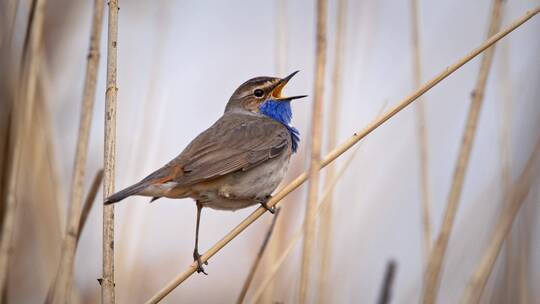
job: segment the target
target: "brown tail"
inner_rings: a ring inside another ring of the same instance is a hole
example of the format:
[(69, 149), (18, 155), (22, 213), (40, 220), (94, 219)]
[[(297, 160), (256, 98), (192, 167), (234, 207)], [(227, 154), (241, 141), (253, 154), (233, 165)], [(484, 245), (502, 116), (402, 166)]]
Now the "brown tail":
[(140, 182), (128, 187), (109, 196), (104, 202), (105, 205), (113, 204), (118, 202), (130, 196), (137, 194), (141, 191), (148, 186), (148, 182), (144, 180)]

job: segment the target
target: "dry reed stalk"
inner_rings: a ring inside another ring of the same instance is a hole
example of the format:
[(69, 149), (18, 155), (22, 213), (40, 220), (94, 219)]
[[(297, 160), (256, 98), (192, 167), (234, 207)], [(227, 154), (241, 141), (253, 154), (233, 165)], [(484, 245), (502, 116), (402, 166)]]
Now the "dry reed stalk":
[[(419, 143), (420, 181), (421, 179), (421, 200), (422, 218), (424, 257), (427, 261), (432, 246), (431, 209), (432, 202), (431, 193), (429, 185), (429, 166), (428, 139), (426, 125), (426, 119), (424, 99), (420, 97), (416, 105), (417, 127)], [(420, 43), (419, 24), (419, 17), (418, 0), (411, 0), (412, 48), (413, 46), (413, 79), (415, 88), (421, 86), (421, 76), (422, 72)]]
[[(323, 168), (332, 162), (376, 129), (394, 116), (436, 85), (491, 46), (540, 12), (540, 6), (535, 9), (528, 11), (506, 28), (491, 37), (485, 41), (479, 46), (453, 64), (447, 67), (441, 72), (422, 86), (399, 102), (399, 103), (370, 123), (363, 129), (353, 135), (344, 142), (328, 153), (321, 163), (321, 167)], [(267, 211), (264, 207), (259, 207), (228, 233), (200, 257), (202, 262), (207, 261)], [(157, 303), (188, 278), (197, 270), (197, 263), (193, 262), (185, 271), (180, 274), (155, 294), (145, 303)], [(307, 172), (304, 172), (286, 186), (269, 200), (266, 204), (270, 207), (277, 205), (283, 198), (303, 184), (308, 178)]]
[(100, 169), (95, 175), (91, 186), (87, 193), (86, 197), (80, 216), (80, 223), (77, 234), (77, 243), (79, 242), (81, 235), (86, 223), (89, 214), (91, 210), (96, 197), (102, 182), (103, 178), (103, 169)]
[[(332, 86), (331, 105), (329, 110), (328, 133), (327, 151), (331, 151), (337, 145), (337, 141), (339, 122), (339, 113), (341, 109), (342, 83), (342, 76), (345, 38), (346, 36), (347, 0), (339, 0), (337, 4), (336, 25), (335, 55), (332, 76)], [(332, 194), (330, 194), (329, 201), (325, 209), (321, 214), (320, 221), (320, 229), (319, 227), (321, 250), (320, 267), (318, 277), (318, 290), (317, 303), (328, 303), (331, 297), (329, 293), (329, 284), (328, 279), (330, 275), (330, 264), (332, 253), (332, 222), (333, 217)], [(325, 181), (326, 187), (332, 180), (335, 173), (335, 165), (331, 163), (326, 170)]]
[[(511, 157), (510, 153), (511, 139), (511, 128), (512, 104), (511, 83), (509, 67), (509, 58), (508, 41), (500, 45), (500, 63), (499, 76), (501, 79), (501, 94), (503, 104), (501, 114), (500, 136), (501, 168), (500, 174), (501, 180), (501, 188), (502, 198), (509, 194), (511, 183)], [(514, 269), (513, 262), (515, 254), (513, 247), (513, 240), (512, 233), (509, 233), (505, 240), (505, 246), (506, 250), (505, 259), (504, 288), (501, 288), (502, 294), (502, 298), (509, 302), (514, 298), (511, 292), (514, 280)], [(518, 272), (521, 270), (518, 267)]]
[(7, 197), (5, 202), (4, 217), (2, 223), (2, 236), (0, 240), (0, 293), (5, 290), (9, 265), (9, 260), (12, 253), (12, 241), (15, 223), (17, 208), (17, 201), (16, 194), (20, 169), (20, 162), (24, 149), (24, 141), (28, 136), (33, 113), (36, 91), (39, 60), (38, 53), (42, 35), (44, 11), (45, 0), (35, 0), (32, 5), (32, 9), (29, 20), (29, 27), (25, 46), (23, 50), (23, 61), (21, 77), (19, 84), (19, 89), (16, 93), (14, 108), (14, 114), (12, 122), (10, 139), (14, 143), (9, 145), (13, 147), (11, 161), (7, 191)]
[(321, 157), (323, 114), (324, 82), (325, 78), (326, 52), (326, 46), (327, 0), (317, 0), (316, 17), (316, 52), (314, 93), (311, 123), (311, 137), (309, 180), (305, 217), (304, 219), (305, 233), (303, 240), (300, 283), (299, 288), (299, 303), (303, 304), (307, 302), (308, 296), (309, 281), (316, 235), (316, 205), (318, 200), (319, 184), (319, 172), (321, 168)]
[(397, 266), (395, 261), (392, 260), (387, 263), (385, 273), (381, 287), (379, 297), (377, 303), (380, 304), (385, 304), (390, 303), (391, 300), (393, 283), (396, 271)]
[(526, 198), (528, 194), (535, 176), (535, 171), (538, 159), (540, 155), (540, 139), (539, 139), (520, 176), (505, 199), (505, 206), (503, 211), (500, 215), (488, 245), (479, 264), (477, 266), (467, 286), (461, 301), (461, 303), (479, 303), (481, 296), (493, 267), (501, 249), (504, 240), (511, 229), (515, 218), (519, 210)]
[(87, 58), (86, 72), (83, 93), (79, 127), (74, 162), (69, 210), (65, 234), (63, 239), (60, 263), (57, 272), (57, 276), (54, 282), (54, 288), (50, 299), (50, 303), (66, 303), (70, 299), (73, 280), (74, 263), (79, 235), (81, 212), (81, 208), (83, 197), (85, 172), (94, 101), (95, 100), (97, 75), (99, 66), (99, 52), (103, 19), (103, 10), (104, 4), (103, 0), (95, 0), (94, 4), (89, 46)]
[[(104, 168), (103, 193), (104, 200), (114, 192), (115, 159), (116, 149), (116, 116), (117, 94), (117, 50), (118, 28), (118, 0), (109, 0), (107, 55), (107, 70), (106, 93), (105, 118)], [(114, 205), (103, 205), (103, 241), (102, 245), (103, 263), (101, 285), (101, 302), (105, 304), (114, 303), (115, 299), (114, 264)]]
[(254, 275), (258, 268), (266, 249), (274, 230), (281, 208), (277, 208), (272, 220), (270, 227), (268, 229), (262, 244), (259, 250), (246, 279), (244, 283), (241, 291), (236, 303), (240, 304), (244, 302), (245, 297), (254, 277)]
[[(254, 294), (252, 303), (258, 303), (261, 296), (271, 282), (286, 259), (289, 255), (296, 244), (301, 238), (305, 231), (305, 227), (303, 224), (294, 234), (286, 248), (281, 255), (273, 265), (268, 273)], [(357, 152), (361, 146), (361, 143), (356, 149), (352, 151), (350, 157), (345, 162), (338, 172), (334, 176), (325, 186), (326, 187), (321, 199), (317, 206), (316, 214), (323, 212), (325, 208), (329, 207), (330, 202), (333, 191), (338, 182), (352, 162)]]
[[(465, 177), (474, 140), (479, 116), (483, 102), (485, 89), (494, 53), (495, 47), (485, 50), (481, 63), (476, 84), (474, 89), (460, 148), (459, 154), (455, 168), (452, 183), (440, 232), (434, 247), (429, 258), (424, 280), (423, 304), (431, 304), (436, 302), (442, 268), (448, 243), (459, 204), (460, 199)], [(494, 0), (488, 32), (488, 38), (497, 32), (500, 26), (502, 7), (503, 0)]]
[[(288, 35), (287, 0), (277, 0), (275, 9), (276, 11), (276, 47), (275, 51), (276, 75), (286, 75), (288, 66), (287, 60), (288, 40), (287, 33)], [(267, 273), (271, 270), (271, 266), (275, 263), (280, 247), (283, 242), (287, 227), (286, 228), (287, 217), (282, 216), (280, 222), (277, 223), (272, 239), (268, 246), (266, 258), (264, 260), (262, 273)], [(274, 295), (274, 284), (273, 284), (266, 289), (262, 303), (271, 303)]]

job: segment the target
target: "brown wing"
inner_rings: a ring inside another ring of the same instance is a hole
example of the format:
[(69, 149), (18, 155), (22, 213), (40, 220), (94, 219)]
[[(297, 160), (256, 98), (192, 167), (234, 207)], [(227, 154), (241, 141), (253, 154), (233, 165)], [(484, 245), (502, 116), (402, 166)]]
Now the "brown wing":
[(173, 181), (183, 185), (189, 185), (200, 181), (213, 179), (239, 170), (247, 170), (267, 160), (280, 155), (289, 148), (291, 139), (287, 129), (279, 123), (269, 118), (242, 114), (228, 113), (223, 116), (211, 127), (195, 138), (180, 155), (165, 166), (144, 179), (159, 182)]

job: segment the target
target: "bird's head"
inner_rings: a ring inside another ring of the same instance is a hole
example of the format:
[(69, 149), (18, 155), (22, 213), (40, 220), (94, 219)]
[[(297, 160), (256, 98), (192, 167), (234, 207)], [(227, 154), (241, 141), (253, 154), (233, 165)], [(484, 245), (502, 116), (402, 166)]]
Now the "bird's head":
[(295, 71), (285, 78), (267, 77), (258, 77), (250, 79), (238, 87), (232, 95), (226, 107), (225, 112), (241, 110), (257, 113), (261, 113), (261, 108), (266, 102), (279, 103), (284, 103), (289, 104), (291, 100), (302, 98), (308, 95), (289, 96), (291, 97), (282, 96), (282, 91), (283, 89), (289, 81), (298, 71)]

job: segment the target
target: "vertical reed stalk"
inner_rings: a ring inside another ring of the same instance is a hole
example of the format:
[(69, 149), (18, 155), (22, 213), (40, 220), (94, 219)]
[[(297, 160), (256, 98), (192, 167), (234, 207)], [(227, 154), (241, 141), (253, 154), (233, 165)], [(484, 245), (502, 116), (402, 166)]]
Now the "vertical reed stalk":
[[(477, 47), (455, 62), (447, 67), (416, 90), (407, 96), (379, 117), (371, 122), (361, 130), (355, 133), (325, 156), (321, 163), (321, 169), (334, 161), (368, 135), (415, 101), (419, 97), (441, 82), (464, 65), (493, 45), (498, 41), (537, 15), (540, 11), (540, 7), (528, 11), (513, 22), (509, 26), (492, 36)], [(266, 208), (261, 206), (255, 210), (217, 242), (206, 252), (201, 257), (201, 261), (206, 262), (216, 254), (266, 212)], [(146, 303), (157, 303), (160, 301), (197, 271), (197, 262), (192, 262), (185, 271), (181, 273), (168, 283), (151, 297)], [(304, 172), (273, 196), (267, 203), (267, 207), (272, 207), (277, 205), (289, 194), (301, 186), (304, 182), (308, 180), (308, 174)]]
[[(115, 159), (116, 145), (116, 123), (117, 85), (117, 50), (118, 28), (118, 0), (109, 0), (108, 29), (107, 73), (106, 94), (105, 117), (104, 170), (103, 193), (105, 199), (114, 192)], [(102, 286), (101, 297), (102, 303), (106, 304), (115, 303), (114, 262), (114, 205), (103, 205), (103, 242), (102, 246), (103, 264), (101, 286)]]
[(274, 230), (281, 209), (277, 208), (272, 220), (270, 227), (268, 229), (262, 244), (260, 248), (258, 253), (245, 281), (239, 296), (237, 300), (237, 304), (243, 303), (248, 290), (253, 280), (255, 274), (258, 268), (266, 249)]
[(323, 113), (323, 102), (326, 56), (326, 38), (327, 0), (317, 0), (316, 45), (316, 58), (314, 92), (314, 97), (311, 124), (311, 157), (309, 173), (309, 181), (306, 209), (305, 217), (304, 221), (305, 231), (303, 242), (299, 296), (299, 304), (307, 303), (310, 273), (310, 269), (312, 261), (315, 238), (316, 222), (316, 205), (318, 200), (319, 182), (319, 172), (321, 168), (322, 123)]
[[(508, 195), (511, 185), (512, 178), (511, 173), (511, 152), (510, 154), (512, 126), (511, 120), (512, 114), (512, 102), (511, 83), (509, 65), (509, 44), (506, 42), (501, 44), (500, 49), (500, 63), (499, 76), (501, 80), (500, 89), (502, 100), (500, 133), (500, 145), (501, 169), (500, 174), (501, 188), (501, 197)], [(505, 239), (505, 261), (504, 288), (501, 288), (503, 301), (511, 302), (515, 298), (511, 291), (515, 281), (514, 274), (515, 267), (513, 263), (516, 255), (513, 244), (514, 244), (511, 231)], [(520, 267), (516, 270), (520, 271)]]
[[(275, 0), (275, 7), (276, 31), (275, 42), (276, 46), (275, 51), (275, 59), (276, 75), (286, 75), (288, 66), (287, 60), (288, 54), (288, 39), (287, 35), (288, 31), (288, 14), (287, 10), (288, 6), (286, 0)], [(276, 225), (272, 240), (268, 245), (266, 258), (265, 259), (263, 265), (262, 273), (266, 274), (271, 271), (271, 267), (275, 262), (280, 248), (287, 230), (287, 217), (282, 216), (280, 221)], [(262, 301), (264, 303), (271, 303), (274, 295), (275, 284), (271, 284), (265, 291), (264, 297)], [(293, 167), (288, 172), (292, 171)]]
[(24, 143), (30, 131), (35, 101), (39, 60), (38, 52), (43, 30), (43, 24), (45, 0), (35, 0), (32, 5), (32, 9), (30, 15), (28, 33), (24, 49), (21, 79), (15, 100), (13, 116), (12, 122), (10, 139), (14, 143), (9, 145), (13, 147), (11, 161), (5, 206), (1, 232), (2, 236), (0, 240), (0, 293), (5, 290), (9, 265), (9, 260), (13, 252), (12, 243), (14, 229), (17, 210), (17, 200), (18, 180), (20, 172), (20, 163), (24, 150)]
[(50, 299), (51, 303), (65, 303), (69, 302), (73, 280), (74, 264), (76, 249), (79, 237), (78, 232), (79, 232), (81, 216), (81, 208), (83, 197), (85, 173), (89, 139), (96, 89), (96, 85), (99, 63), (99, 54), (103, 16), (103, 8), (104, 4), (103, 0), (95, 0), (94, 4), (89, 47), (87, 58), (86, 72), (83, 93), (79, 128), (75, 154), (70, 197), (70, 203), (66, 231), (62, 245), (62, 250), (60, 262), (57, 272), (57, 277), (54, 284), (54, 291)]
[[(450, 192), (441, 229), (438, 238), (429, 258), (425, 278), (423, 300), (423, 304), (431, 304), (436, 302), (442, 268), (448, 243), (457, 211), (461, 195), (463, 185), (474, 140), (479, 116), (483, 101), (485, 89), (491, 65), (495, 47), (486, 50), (482, 58), (481, 64), (476, 84), (473, 93), (458, 158), (455, 169)], [(494, 0), (488, 32), (488, 37), (490, 37), (498, 31), (500, 24), (503, 0)]]
[[(330, 151), (337, 146), (337, 141), (339, 122), (339, 115), (341, 107), (343, 62), (347, 20), (347, 0), (339, 0), (337, 4), (335, 54), (333, 71), (332, 76), (332, 87), (331, 104), (329, 108), (328, 135), (327, 151)], [(329, 202), (321, 214), (320, 223), (320, 232), (321, 254), (320, 267), (318, 279), (318, 292), (317, 303), (329, 303), (331, 296), (329, 290), (330, 265), (332, 253), (332, 226), (333, 210), (332, 199), (333, 193), (330, 193)], [(335, 164), (328, 165), (325, 177), (325, 185), (327, 186), (333, 180), (335, 172)]]
[[(417, 126), (419, 145), (420, 178), (421, 194), (421, 200), (422, 218), (424, 257), (427, 261), (432, 246), (431, 223), (431, 192), (429, 186), (429, 164), (428, 141), (426, 125), (426, 119), (424, 98), (420, 97), (416, 106)], [(413, 79), (415, 88), (421, 86), (421, 76), (422, 72), (421, 57), (419, 25), (419, 17), (418, 0), (411, 0), (411, 13), (413, 57)]]
[(500, 215), (492, 235), (488, 246), (485, 251), (481, 260), (472, 276), (461, 301), (464, 304), (480, 302), (481, 296), (499, 253), (502, 247), (503, 241), (511, 229), (515, 218), (519, 210), (528, 194), (535, 176), (535, 171), (540, 153), (540, 139), (539, 139), (521, 174), (516, 183), (512, 186), (510, 191), (505, 200), (505, 206), (503, 211)]

